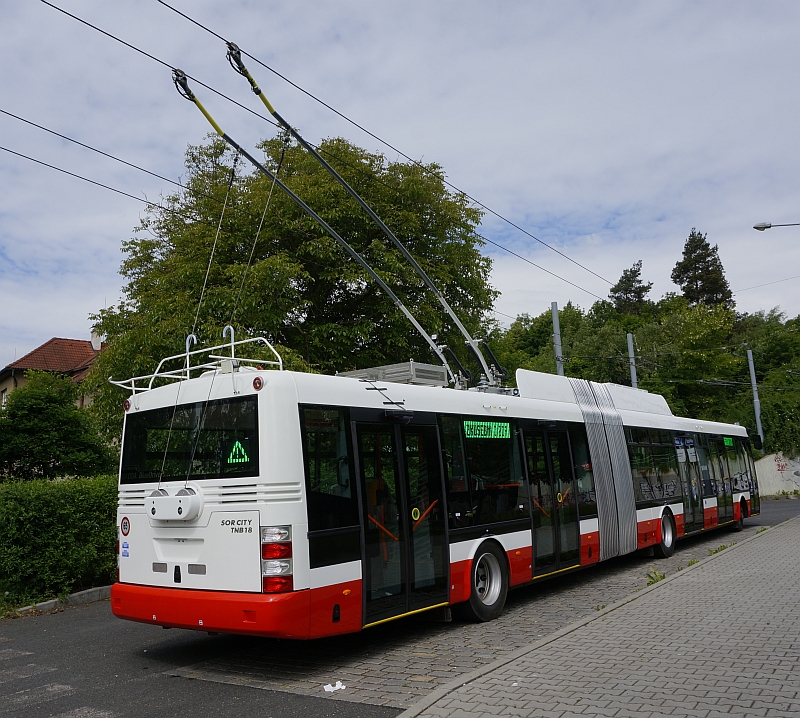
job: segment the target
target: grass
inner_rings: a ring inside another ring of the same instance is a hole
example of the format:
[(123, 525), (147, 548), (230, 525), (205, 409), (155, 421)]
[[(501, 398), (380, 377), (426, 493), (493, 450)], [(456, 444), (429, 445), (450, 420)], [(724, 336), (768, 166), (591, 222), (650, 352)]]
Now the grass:
[(724, 544), (715, 549), (710, 549), (708, 550), (709, 556), (712, 555), (716, 554), (734, 545), (736, 543), (735, 542), (729, 545)]
[(698, 563), (699, 563), (699, 559), (693, 559), (688, 562), (687, 567), (694, 565)]
[(761, 526), (763, 527), (760, 527), (756, 533), (756, 534), (761, 533), (767, 530), (768, 530), (769, 527), (765, 526)]
[(647, 580), (648, 578), (647, 586), (652, 585), (666, 578), (666, 575), (660, 572), (656, 568), (651, 568), (646, 574)]

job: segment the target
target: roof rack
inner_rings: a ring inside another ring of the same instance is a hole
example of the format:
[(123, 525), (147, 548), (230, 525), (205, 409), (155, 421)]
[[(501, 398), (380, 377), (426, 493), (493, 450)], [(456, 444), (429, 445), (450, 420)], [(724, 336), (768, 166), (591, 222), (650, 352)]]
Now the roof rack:
[[(192, 372), (222, 369), (227, 361), (236, 366), (241, 362), (263, 365), (277, 366), (279, 371), (283, 370), (282, 358), (270, 342), (265, 337), (256, 337), (235, 342), (233, 326), (227, 325), (223, 331), (223, 337), (230, 333), (231, 341), (221, 345), (190, 351), (191, 346), (197, 343), (197, 337), (191, 333), (186, 340), (186, 349), (184, 353), (164, 358), (159, 363), (154, 373), (118, 381), (109, 376), (109, 382), (115, 385), (128, 390), (135, 394), (151, 390), (156, 379), (180, 381), (190, 380)], [(236, 356), (236, 347), (248, 344), (257, 344), (267, 346), (275, 356), (277, 360), (250, 359)], [(191, 357), (206, 353), (208, 362), (191, 365)], [(164, 368), (179, 359), (183, 365), (173, 369)], [(226, 349), (230, 350), (230, 355), (213, 354), (212, 352)]]

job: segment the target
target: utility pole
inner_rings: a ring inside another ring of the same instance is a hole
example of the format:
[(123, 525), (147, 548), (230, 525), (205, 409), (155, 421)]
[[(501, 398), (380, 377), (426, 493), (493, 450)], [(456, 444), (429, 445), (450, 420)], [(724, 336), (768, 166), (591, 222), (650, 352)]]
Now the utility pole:
[(753, 359), (753, 355), (752, 350), (748, 349), (747, 351), (747, 355), (753, 395), (753, 400), (757, 432), (761, 439), (763, 448), (764, 437), (761, 420), (761, 411)]
[(554, 345), (557, 373), (560, 376), (564, 376), (564, 363), (563, 359), (558, 308), (557, 302), (552, 302), (551, 307), (553, 327)]
[(634, 350), (632, 333), (627, 333), (627, 341), (629, 361), (631, 381), (631, 386), (634, 388), (638, 388)]

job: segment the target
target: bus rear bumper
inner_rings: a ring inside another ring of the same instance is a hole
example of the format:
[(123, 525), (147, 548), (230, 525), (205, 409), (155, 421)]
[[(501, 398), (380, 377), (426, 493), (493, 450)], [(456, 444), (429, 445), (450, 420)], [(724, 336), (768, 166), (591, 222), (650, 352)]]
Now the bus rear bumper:
[(112, 613), (119, 618), (156, 625), (213, 632), (246, 634), (295, 639), (309, 639), (310, 590), (273, 594), (241, 593), (166, 588), (118, 583), (114, 583), (111, 592)]

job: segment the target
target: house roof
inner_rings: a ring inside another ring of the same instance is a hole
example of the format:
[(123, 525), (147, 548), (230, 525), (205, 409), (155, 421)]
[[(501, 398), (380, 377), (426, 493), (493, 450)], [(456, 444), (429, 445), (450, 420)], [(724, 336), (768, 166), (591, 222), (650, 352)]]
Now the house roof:
[(85, 377), (96, 358), (98, 353), (93, 349), (91, 341), (61, 338), (53, 338), (4, 368), (3, 373), (13, 369), (23, 371), (31, 369), (57, 372), (71, 376), (77, 381), (81, 381)]

